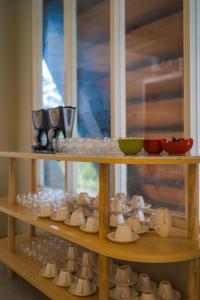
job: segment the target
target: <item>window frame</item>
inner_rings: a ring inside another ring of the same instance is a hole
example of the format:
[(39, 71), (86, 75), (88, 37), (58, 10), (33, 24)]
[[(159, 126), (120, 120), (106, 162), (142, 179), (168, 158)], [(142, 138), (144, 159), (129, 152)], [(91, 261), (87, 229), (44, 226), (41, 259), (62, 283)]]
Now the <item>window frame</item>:
[[(184, 72), (186, 75), (184, 81), (184, 105), (185, 113), (184, 118), (187, 123), (185, 127), (185, 135), (192, 135), (196, 141), (198, 141), (200, 121), (197, 117), (200, 112), (200, 85), (197, 85), (197, 80), (200, 81), (200, 6), (199, 0), (183, 0), (184, 12)], [(126, 68), (125, 59), (125, 0), (110, 0), (110, 60), (111, 82), (111, 130), (112, 136), (126, 136), (126, 99), (125, 92), (126, 88), (125, 77)], [(76, 0), (64, 0), (64, 30), (65, 64), (65, 105), (70, 105), (77, 106), (77, 59), (76, 4)], [(42, 42), (42, 0), (32, 0), (32, 78), (33, 82), (32, 89), (32, 104), (35, 109), (41, 106), (42, 102), (41, 76)], [(112, 167), (112, 173), (113, 183), (112, 192), (121, 191), (126, 193), (126, 166), (121, 165)], [(66, 190), (76, 190), (76, 173), (75, 164), (69, 162), (66, 166), (65, 178)], [(42, 171), (42, 162), (39, 162), (38, 173), (38, 185), (41, 185), (43, 176)], [(193, 146), (195, 151), (200, 149), (200, 142)], [(77, 136), (76, 120), (75, 122), (74, 136)], [(187, 186), (186, 188), (186, 197), (187, 195)], [(188, 111), (190, 112), (188, 117)]]

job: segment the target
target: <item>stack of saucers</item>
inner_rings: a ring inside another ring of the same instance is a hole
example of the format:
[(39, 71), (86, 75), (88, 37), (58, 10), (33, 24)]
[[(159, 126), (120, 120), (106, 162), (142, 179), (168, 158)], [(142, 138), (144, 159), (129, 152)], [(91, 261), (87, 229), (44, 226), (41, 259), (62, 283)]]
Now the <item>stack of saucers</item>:
[(95, 258), (94, 253), (90, 252), (84, 251), (82, 255), (80, 262), (79, 260), (80, 269), (76, 274), (76, 278), (74, 283), (70, 286), (69, 291), (73, 294), (79, 296), (87, 296), (91, 295), (95, 293), (97, 289), (96, 285), (92, 282), (93, 274), (93, 270), (95, 263)]

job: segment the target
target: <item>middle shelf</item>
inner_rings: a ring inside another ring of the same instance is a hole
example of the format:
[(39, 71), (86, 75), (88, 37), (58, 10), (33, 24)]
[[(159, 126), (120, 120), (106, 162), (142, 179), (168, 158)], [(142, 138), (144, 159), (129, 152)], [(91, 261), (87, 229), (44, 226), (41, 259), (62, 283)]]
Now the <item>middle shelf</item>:
[(142, 236), (137, 242), (129, 244), (115, 244), (106, 239), (100, 240), (98, 235), (85, 233), (76, 228), (69, 227), (62, 223), (55, 222), (49, 219), (41, 219), (36, 217), (31, 210), (17, 205), (8, 205), (6, 198), (0, 198), (0, 211), (8, 215), (35, 226), (40, 229), (58, 236), (87, 248), (105, 256), (123, 260), (139, 262), (154, 263), (165, 263), (183, 261), (193, 259), (199, 257), (200, 253), (199, 247), (191, 241), (184, 237), (171, 236), (167, 238), (162, 238), (153, 233), (148, 233)]

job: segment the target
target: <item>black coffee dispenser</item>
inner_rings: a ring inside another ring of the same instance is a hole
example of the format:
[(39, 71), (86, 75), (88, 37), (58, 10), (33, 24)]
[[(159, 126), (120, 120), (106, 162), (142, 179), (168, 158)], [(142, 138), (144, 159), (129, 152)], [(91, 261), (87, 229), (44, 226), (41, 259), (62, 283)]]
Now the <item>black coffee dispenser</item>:
[(32, 146), (34, 151), (46, 151), (48, 146), (48, 118), (47, 111), (43, 109), (38, 110), (32, 111), (32, 117), (34, 129), (34, 145)]
[(53, 150), (52, 143), (54, 138), (61, 138), (72, 137), (73, 128), (75, 115), (75, 107), (67, 106), (64, 107), (60, 106), (52, 109), (48, 109), (48, 119), (49, 123), (48, 140), (49, 141), (48, 150), (52, 151)]
[(49, 140), (48, 150), (52, 151), (53, 150), (52, 143), (54, 138), (61, 138), (61, 139), (65, 137), (64, 119), (63, 116), (63, 108), (62, 106), (58, 106), (60, 107), (52, 108), (47, 110), (48, 116), (49, 129), (48, 134), (48, 142)]
[(65, 128), (65, 137), (67, 138), (71, 138), (72, 136), (74, 123), (75, 115), (76, 108), (71, 106), (67, 106), (63, 107), (64, 126)]

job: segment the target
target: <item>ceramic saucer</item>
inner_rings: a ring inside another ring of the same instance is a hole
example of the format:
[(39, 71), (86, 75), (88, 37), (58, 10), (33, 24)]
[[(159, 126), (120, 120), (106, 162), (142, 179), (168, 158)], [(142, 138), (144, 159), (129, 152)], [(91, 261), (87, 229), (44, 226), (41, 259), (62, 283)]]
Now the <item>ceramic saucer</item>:
[(88, 233), (94, 234), (99, 232), (99, 230), (90, 231), (86, 230), (86, 224), (84, 224), (79, 227), (81, 231)]
[(80, 225), (75, 225), (71, 224), (69, 220), (65, 220), (64, 223), (65, 225), (73, 227), (80, 227)]
[[(154, 281), (151, 281), (151, 290), (156, 296), (157, 293), (157, 289), (156, 291), (157, 285)], [(141, 293), (146, 291), (142, 289), (138, 289), (136, 286), (138, 292), (142, 292)]]
[(116, 240), (115, 237), (115, 232), (111, 232), (107, 234), (107, 238), (113, 242), (117, 243), (121, 243), (125, 244), (127, 243), (131, 243), (139, 239), (139, 235), (133, 232), (132, 233), (132, 239), (128, 241), (124, 241)]
[(149, 227), (146, 225), (142, 225), (142, 229), (140, 231), (136, 231), (137, 234), (143, 234), (148, 232), (149, 231)]
[(42, 218), (46, 219), (51, 217), (51, 215), (45, 216), (38, 214), (37, 215), (38, 218)]
[(44, 270), (40, 270), (39, 273), (39, 275), (45, 278), (50, 279), (54, 278), (55, 276), (50, 275), (52, 276), (47, 276), (44, 274)]
[(54, 279), (52, 282), (54, 285), (62, 287), (67, 287), (71, 285), (67, 284), (60, 284)]
[(93, 294), (97, 291), (97, 287), (94, 285), (92, 285), (91, 291), (88, 293), (81, 294), (75, 291), (73, 286), (74, 285), (70, 286), (69, 291), (71, 294), (82, 297), (87, 296), (89, 296)]
[[(131, 290), (131, 295), (132, 293), (131, 298), (134, 300), (138, 300), (141, 298), (138, 297), (138, 293), (133, 287)], [(115, 290), (115, 288), (112, 288), (110, 291), (110, 297), (113, 299), (119, 299), (121, 298), (116, 298), (114, 294)]]
[[(133, 272), (131, 280), (132, 280), (132, 281), (126, 284), (122, 284), (120, 285), (126, 286), (131, 286), (135, 284), (136, 284), (137, 280), (138, 280), (138, 276), (137, 273)], [(116, 282), (115, 281), (115, 285), (119, 285), (121, 284)]]
[(133, 209), (131, 208), (127, 208), (129, 209), (123, 209), (120, 211), (114, 211), (110, 210), (110, 214), (121, 214), (126, 215), (130, 213)]
[(58, 222), (63, 222), (67, 219), (66, 218), (60, 219), (56, 219), (56, 218), (52, 216), (49, 218), (53, 221)]

